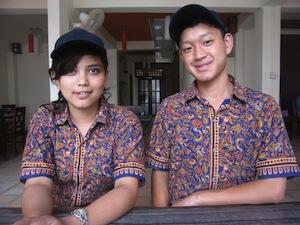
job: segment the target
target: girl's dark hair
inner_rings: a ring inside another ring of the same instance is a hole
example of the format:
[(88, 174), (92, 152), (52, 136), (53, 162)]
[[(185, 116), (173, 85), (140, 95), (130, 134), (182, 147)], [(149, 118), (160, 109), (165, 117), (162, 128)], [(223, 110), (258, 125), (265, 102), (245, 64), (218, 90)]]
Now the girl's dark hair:
[[(71, 45), (64, 49), (62, 53), (55, 58), (52, 59), (52, 65), (49, 71), (49, 75), (51, 80), (58, 80), (62, 76), (68, 73), (73, 71), (73, 70), (77, 65), (81, 58), (85, 55), (90, 55), (98, 57), (101, 61), (104, 67), (105, 72), (107, 72), (108, 62), (107, 55), (102, 52), (96, 50), (90, 46), (85, 44), (78, 44)], [(60, 90), (58, 94), (58, 99), (50, 104), (44, 106), (50, 110), (56, 113), (62, 112), (66, 108), (67, 103)], [(105, 96), (107, 89), (105, 89), (104, 92), (99, 100), (99, 104), (102, 100), (106, 100)]]

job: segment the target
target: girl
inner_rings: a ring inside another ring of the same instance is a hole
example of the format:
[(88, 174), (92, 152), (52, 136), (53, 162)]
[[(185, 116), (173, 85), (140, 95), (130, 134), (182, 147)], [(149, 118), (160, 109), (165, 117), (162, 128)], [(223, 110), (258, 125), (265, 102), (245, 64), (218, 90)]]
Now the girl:
[[(33, 116), (31, 122), (22, 161), (21, 181), (25, 183), (22, 199), (22, 209), (24, 218), (15, 224), (26, 224), (72, 224), (91, 225), (108, 224), (128, 211), (134, 206), (137, 196), (139, 186), (144, 180), (144, 158), (142, 134), (142, 129), (138, 118), (131, 112), (122, 107), (108, 104), (104, 96), (105, 84), (108, 74), (108, 61), (105, 49), (101, 38), (82, 29), (75, 29), (63, 35), (57, 40), (54, 50), (51, 54), (52, 66), (49, 71), (50, 78), (59, 90), (59, 99), (53, 103), (41, 106)], [(75, 208), (70, 215), (59, 219), (51, 215), (54, 207)]]

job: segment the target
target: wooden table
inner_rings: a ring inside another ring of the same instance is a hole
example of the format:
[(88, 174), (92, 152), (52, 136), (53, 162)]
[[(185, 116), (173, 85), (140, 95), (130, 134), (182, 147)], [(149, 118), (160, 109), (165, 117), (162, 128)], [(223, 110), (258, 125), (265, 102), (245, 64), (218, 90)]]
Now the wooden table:
[[(198, 207), (172, 208), (144, 208), (138, 207), (133, 209), (128, 213), (111, 224), (128, 224), (133, 225), (137, 224), (141, 225), (154, 224), (180, 224), (184, 225), (195, 224), (201, 224), (220, 225), (224, 224), (231, 225), (272, 225), (293, 225), (300, 224), (300, 202), (295, 202), (291, 203), (270, 204), (262, 205), (246, 205), (224, 206)], [(0, 208), (0, 225), (10, 225), (15, 221), (21, 217), (21, 212), (20, 208)], [(56, 216), (62, 216), (67, 214), (67, 210), (56, 210)]]

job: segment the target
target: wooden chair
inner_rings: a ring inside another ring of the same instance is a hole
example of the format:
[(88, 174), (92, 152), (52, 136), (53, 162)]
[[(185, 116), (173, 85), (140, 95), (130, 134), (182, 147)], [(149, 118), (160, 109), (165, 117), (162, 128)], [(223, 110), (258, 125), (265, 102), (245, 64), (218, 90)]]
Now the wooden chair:
[(292, 100), (292, 107), (293, 121), (293, 125), (295, 130), (294, 137), (298, 137), (299, 127), (300, 129), (300, 111), (296, 110), (299, 109), (300, 100), (299, 97), (296, 97), (296, 98)]
[(285, 125), (289, 135), (290, 139), (294, 139), (297, 135), (297, 124), (295, 114), (295, 103), (294, 99), (283, 99), (285, 100), (281, 100), (281, 105), (282, 113)]
[(5, 136), (4, 132), (6, 129), (5, 124), (3, 118), (3, 113), (1, 108), (0, 111), (0, 150), (1, 158), (4, 160), (8, 159), (7, 158), (7, 153), (5, 141)]
[(1, 119), (3, 124), (5, 128), (3, 131), (4, 142), (5, 154), (5, 159), (7, 159), (11, 156), (15, 156), (16, 154), (16, 143), (15, 134), (16, 114), (16, 106), (14, 105), (2, 105), (1, 108), (2, 108), (2, 112)]
[[(21, 144), (21, 149), (23, 149), (25, 144), (26, 137), (25, 120), (26, 107), (16, 107), (15, 124), (15, 136), (16, 144)], [(16, 147), (18, 148), (19, 146), (17, 145)], [(17, 148), (17, 152), (18, 154), (18, 150)]]

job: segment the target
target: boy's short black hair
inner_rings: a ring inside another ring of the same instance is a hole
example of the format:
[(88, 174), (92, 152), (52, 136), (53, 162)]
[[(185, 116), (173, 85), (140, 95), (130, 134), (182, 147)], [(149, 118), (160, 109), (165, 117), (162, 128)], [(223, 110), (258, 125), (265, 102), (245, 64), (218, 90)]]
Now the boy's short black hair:
[(205, 23), (213, 26), (219, 29), (223, 34), (227, 33), (226, 28), (226, 27), (221, 19), (215, 11), (210, 10), (207, 8), (201, 5), (195, 4), (189, 4), (179, 9), (172, 18), (170, 22), (169, 29), (170, 35), (171, 37), (177, 44), (179, 46), (180, 37), (185, 28), (196, 26), (199, 23)]

